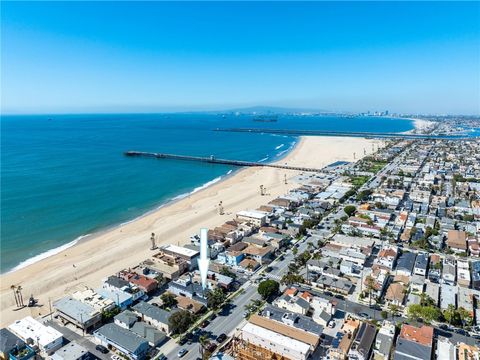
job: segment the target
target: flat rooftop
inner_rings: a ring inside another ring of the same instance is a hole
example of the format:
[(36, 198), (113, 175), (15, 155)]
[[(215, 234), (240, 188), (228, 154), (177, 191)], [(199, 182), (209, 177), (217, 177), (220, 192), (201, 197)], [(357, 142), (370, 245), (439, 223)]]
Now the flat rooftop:
[(16, 321), (8, 327), (11, 331), (24, 340), (24, 341), (29, 338), (35, 340), (42, 348), (56, 341), (60, 338), (62, 338), (62, 334), (58, 331), (50, 326), (46, 326), (29, 316), (22, 319)]
[(199, 253), (199, 251), (194, 250), (179, 246), (170, 244), (162, 247), (163, 250), (173, 252), (191, 258), (197, 256)]

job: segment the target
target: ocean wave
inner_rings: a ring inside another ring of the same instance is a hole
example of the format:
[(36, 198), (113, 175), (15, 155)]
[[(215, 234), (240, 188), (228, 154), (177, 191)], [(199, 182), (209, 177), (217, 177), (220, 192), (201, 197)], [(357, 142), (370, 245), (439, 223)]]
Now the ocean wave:
[(275, 156), (280, 157), (281, 157), (281, 156), (286, 153), (291, 149), (288, 149), (281, 151)]
[(227, 175), (231, 174), (233, 171), (234, 170), (229, 170), (227, 173)]
[[(7, 272), (13, 272), (28, 266), (59, 253), (77, 244), (81, 240), (86, 237), (93, 235), (91, 234), (85, 234), (68, 243), (41, 253), (21, 262), (16, 266)], [(133, 222), (143, 217), (148, 214), (166, 206), (172, 201), (180, 200), (206, 188), (218, 182), (222, 179), (222, 175), (218, 177), (201, 185), (195, 188), (190, 192), (181, 194), (162, 204), (155, 209), (134, 218), (128, 221), (119, 224), (118, 226), (123, 226)], [(227, 175), (233, 171), (231, 170), (227, 171)]]
[(275, 150), (278, 150), (282, 148), (285, 144), (282, 143), (281, 145), (275, 147)]
[(263, 162), (269, 159), (269, 156), (266, 157), (258, 161), (259, 162)]
[(83, 235), (68, 243), (41, 253), (28, 259), (21, 262), (16, 266), (7, 272), (13, 272), (33, 264), (63, 251), (75, 245), (82, 239), (91, 235), (92, 234)]
[(209, 181), (202, 185), (198, 187), (194, 188), (194, 190), (189, 194), (193, 194), (210, 186), (218, 182), (222, 179), (222, 176), (220, 176), (216, 178), (210, 181)]

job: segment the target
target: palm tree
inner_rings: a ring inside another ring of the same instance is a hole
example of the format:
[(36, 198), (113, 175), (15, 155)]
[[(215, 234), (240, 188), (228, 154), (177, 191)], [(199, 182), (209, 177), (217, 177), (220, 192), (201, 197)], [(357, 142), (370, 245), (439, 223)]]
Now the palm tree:
[(376, 282), (372, 276), (368, 275), (366, 278), (365, 283), (366, 281), (366, 286), (369, 296), (369, 306), (371, 306), (371, 301), (372, 293), (375, 289)]
[(18, 307), (20, 307), (18, 298), (17, 296), (16, 287), (15, 285), (11, 285), (10, 287), (14, 294), (16, 305)]
[(449, 304), (447, 309), (444, 312), (445, 319), (449, 322), (450, 325), (452, 325), (452, 322), (454, 319), (456, 311), (455, 307), (453, 304)]
[(202, 354), (202, 360), (204, 356), (204, 352), (205, 348), (209, 342), (208, 340), (208, 336), (206, 335), (201, 335), (199, 338), (200, 350), (201, 356)]
[(390, 305), (389, 303), (389, 309), (392, 315), (392, 319), (396, 316), (399, 310), (399, 306), (395, 304), (391, 303)]

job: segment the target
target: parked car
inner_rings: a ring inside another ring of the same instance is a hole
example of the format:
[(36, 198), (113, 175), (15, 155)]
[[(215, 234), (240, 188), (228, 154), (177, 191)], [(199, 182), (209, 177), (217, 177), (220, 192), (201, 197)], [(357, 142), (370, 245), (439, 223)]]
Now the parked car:
[(368, 314), (364, 313), (359, 313), (359, 315), (358, 313), (359, 317), (366, 319), (368, 319), (370, 316)]
[(210, 321), (209, 320), (205, 320), (201, 323), (200, 327), (201, 325), (201, 328), (204, 328), (210, 324)]
[(182, 345), (186, 344), (187, 342), (187, 338), (185, 337), (181, 337), (179, 340), (179, 344)]
[(328, 324), (329, 329), (330, 328), (334, 328), (335, 326), (336, 325), (334, 320), (330, 320)]
[(111, 358), (113, 360), (121, 360), (121, 358), (120, 357), (116, 355), (112, 355)]
[(185, 356), (185, 354), (189, 351), (185, 349), (181, 349), (178, 353), (178, 357), (180, 358), (184, 356)]
[(213, 353), (215, 350), (217, 346), (214, 342), (210, 342), (206, 347), (207, 350), (211, 353)]
[(223, 333), (219, 335), (216, 340), (219, 343), (221, 343), (227, 339), (227, 338), (226, 334)]
[(104, 354), (107, 354), (109, 351), (105, 346), (101, 345), (96, 345), (95, 349), (100, 352)]

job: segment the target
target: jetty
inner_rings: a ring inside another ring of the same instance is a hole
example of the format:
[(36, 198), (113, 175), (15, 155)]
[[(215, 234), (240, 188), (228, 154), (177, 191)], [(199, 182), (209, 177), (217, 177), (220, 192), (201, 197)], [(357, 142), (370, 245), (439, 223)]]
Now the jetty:
[(130, 157), (143, 157), (161, 159), (167, 159), (185, 161), (190, 161), (206, 163), (228, 165), (240, 167), (269, 167), (288, 170), (292, 170), (308, 172), (318, 172), (322, 169), (286, 165), (271, 163), (255, 162), (238, 160), (234, 160), (217, 158), (212, 155), (208, 157), (204, 157), (180, 155), (163, 153), (146, 152), (138, 151), (126, 151), (123, 155)]
[(456, 135), (441, 135), (419, 134), (398, 133), (384, 132), (373, 133), (371, 132), (353, 132), (335, 131), (313, 130), (283, 129), (253, 128), (217, 128), (213, 131), (250, 133), (287, 135), (296, 136), (328, 136), (351, 137), (374, 138), (410, 139), (443, 139), (458, 140), (469, 139), (468, 137)]

